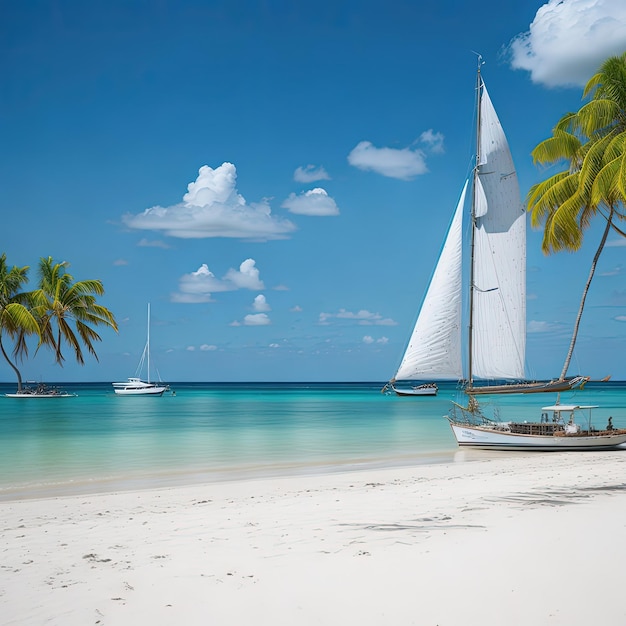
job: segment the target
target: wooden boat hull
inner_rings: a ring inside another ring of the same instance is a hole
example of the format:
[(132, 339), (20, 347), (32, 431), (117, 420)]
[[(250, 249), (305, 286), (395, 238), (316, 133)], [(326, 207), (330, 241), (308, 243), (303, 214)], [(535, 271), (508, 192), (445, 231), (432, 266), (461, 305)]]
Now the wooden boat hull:
[(626, 430), (605, 431), (589, 434), (567, 434), (562, 432), (558, 434), (546, 435), (521, 434), (498, 430), (484, 426), (475, 426), (455, 423), (448, 418), (451, 428), (459, 446), (486, 449), (520, 451), (536, 450), (540, 451), (597, 450), (604, 450), (613, 449), (626, 442)]
[(494, 394), (522, 394), (552, 392), (561, 392), (570, 390), (579, 386), (583, 386), (587, 382), (588, 378), (579, 376), (568, 380), (560, 381), (535, 382), (525, 383), (515, 383), (499, 385), (489, 385), (472, 387), (467, 389), (466, 392), (473, 395)]

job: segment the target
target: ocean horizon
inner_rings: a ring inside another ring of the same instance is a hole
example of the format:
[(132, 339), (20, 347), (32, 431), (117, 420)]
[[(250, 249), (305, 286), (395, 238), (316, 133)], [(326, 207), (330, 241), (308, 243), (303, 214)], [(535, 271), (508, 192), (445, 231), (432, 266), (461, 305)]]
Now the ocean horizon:
[[(440, 382), (438, 396), (409, 398), (381, 393), (384, 382), (169, 382), (173, 392), (160, 397), (116, 397), (110, 382), (51, 383), (77, 396), (51, 399), (14, 399), (3, 396), (16, 390), (16, 383), (0, 383), (0, 500), (158, 487), (245, 478), (322, 473), (382, 467), (394, 467), (457, 461), (464, 462), (499, 453), (459, 449), (445, 418), (453, 401), (462, 401), (462, 393), (456, 382)], [(560, 394), (560, 402), (599, 406), (593, 413), (594, 425), (603, 426), (611, 415), (615, 427), (626, 427), (626, 381), (590, 382), (583, 389)], [(542, 407), (556, 402), (556, 393), (502, 396), (480, 403), (496, 405), (504, 418), (537, 420)]]

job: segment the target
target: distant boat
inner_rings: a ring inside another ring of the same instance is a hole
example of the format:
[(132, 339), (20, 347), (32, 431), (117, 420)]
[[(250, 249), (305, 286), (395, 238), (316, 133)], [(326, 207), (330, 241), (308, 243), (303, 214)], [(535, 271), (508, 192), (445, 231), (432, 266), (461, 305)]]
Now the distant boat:
[(43, 383), (39, 383), (34, 387), (25, 386), (21, 390), (14, 393), (9, 393), (5, 394), (5, 397), (10, 398), (61, 398), (76, 397), (77, 394), (68, 392), (58, 388), (49, 386)]
[[(396, 390), (398, 381), (424, 381), (453, 380), (462, 381), (466, 394), (499, 394), (555, 392), (568, 390), (585, 383), (588, 379), (580, 376), (567, 380), (553, 380), (546, 382), (529, 381), (525, 373), (526, 331), (526, 215), (520, 194), (516, 171), (506, 138), (481, 76), (479, 60), (477, 79), (477, 156), (472, 178), (471, 201), (467, 217), (471, 226), (471, 242), (466, 246), (463, 240), (463, 222), (469, 181), (465, 182), (434, 271), (398, 371), (385, 387)], [(464, 246), (469, 256), (468, 323), (467, 341), (462, 339), (462, 267)], [(463, 353), (466, 353), (466, 376), (463, 370)]]
[[(161, 382), (156, 383), (151, 381), (150, 374), (150, 303), (148, 306), (147, 339), (137, 370), (137, 375), (133, 377), (129, 377), (126, 382), (116, 382), (112, 383), (115, 394), (131, 396), (144, 395), (162, 396), (165, 391), (169, 391), (169, 386)], [(147, 367), (147, 381), (143, 381), (139, 378), (145, 364)]]
[(399, 396), (433, 396), (437, 394), (438, 390), (436, 383), (428, 383), (407, 387), (397, 387), (392, 383), (385, 386), (385, 390), (389, 389)]

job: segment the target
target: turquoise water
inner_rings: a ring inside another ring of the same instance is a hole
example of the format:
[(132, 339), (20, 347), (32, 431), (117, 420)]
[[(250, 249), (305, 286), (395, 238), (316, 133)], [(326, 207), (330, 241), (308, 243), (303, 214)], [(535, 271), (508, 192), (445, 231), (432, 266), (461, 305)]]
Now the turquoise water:
[[(62, 385), (78, 397), (51, 399), (13, 399), (4, 397), (16, 385), (0, 384), (0, 499), (190, 483), (202, 480), (221, 480), (245, 476), (306, 473), (375, 466), (407, 465), (457, 460), (458, 449), (445, 418), (452, 400), (460, 400), (455, 384), (442, 385), (438, 396), (429, 398), (404, 398), (380, 393), (382, 383), (283, 383), (233, 384), (181, 383), (171, 385), (176, 393), (159, 397), (115, 397), (109, 383)], [(589, 383), (583, 391), (561, 395), (561, 403), (599, 404), (601, 408), (594, 412), (594, 424), (604, 425), (610, 414), (616, 427), (626, 427), (626, 383)], [(497, 402), (504, 419), (537, 419), (541, 406), (555, 402), (555, 394), (540, 394), (525, 396), (502, 396)]]

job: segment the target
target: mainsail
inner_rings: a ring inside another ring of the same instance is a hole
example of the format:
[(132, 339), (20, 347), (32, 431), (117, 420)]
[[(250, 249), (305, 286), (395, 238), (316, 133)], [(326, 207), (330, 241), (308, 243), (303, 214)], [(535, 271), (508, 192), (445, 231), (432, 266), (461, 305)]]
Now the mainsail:
[(400, 380), (420, 379), (425, 380), (448, 379), (459, 379), (462, 375), (461, 343), (462, 239), (462, 222), (467, 186), (466, 182), (451, 223), (436, 267), (432, 277), (406, 350), (395, 379)]
[(474, 178), (474, 197), (473, 208), (474, 222), (473, 271), (471, 305), (472, 310), (471, 333), (472, 352), (468, 377), (470, 381), (475, 377), (486, 379), (521, 379), (525, 378), (526, 308), (526, 217), (520, 194), (517, 176), (506, 138), (484, 84), (481, 92), (477, 167)]

